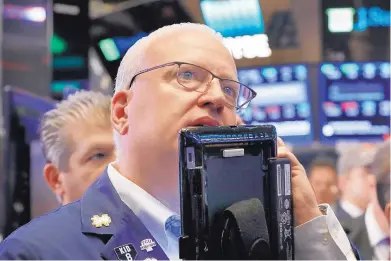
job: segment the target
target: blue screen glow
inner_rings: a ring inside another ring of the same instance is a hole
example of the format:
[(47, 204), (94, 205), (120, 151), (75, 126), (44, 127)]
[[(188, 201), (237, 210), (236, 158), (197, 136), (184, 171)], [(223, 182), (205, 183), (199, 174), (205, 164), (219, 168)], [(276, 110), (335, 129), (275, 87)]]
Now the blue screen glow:
[(390, 132), (390, 62), (365, 62), (363, 63), (329, 63), (320, 65), (319, 94), (320, 99), (319, 102), (320, 140), (324, 141), (347, 140), (351, 139), (358, 140), (380, 140)]
[(362, 7), (357, 9), (357, 21), (354, 25), (354, 29), (357, 31), (364, 31), (369, 27), (389, 27), (390, 25), (390, 10), (384, 10), (379, 7), (374, 7), (368, 8)]
[(225, 37), (231, 37), (260, 34), (264, 33), (264, 23), (260, 5), (258, 0), (221, 0), (217, 1), (213, 0), (202, 0), (200, 3), (201, 9), (206, 26), (207, 25), (220, 33)]
[(140, 39), (148, 35), (147, 33), (140, 33), (138, 34), (133, 36), (125, 37), (114, 37), (113, 40), (119, 52), (121, 57), (123, 57), (128, 49), (132, 46)]
[(308, 77), (307, 67), (304, 65), (290, 65), (244, 69), (239, 69), (238, 72), (239, 81), (254, 89), (257, 93), (257, 96), (245, 110), (241, 112), (241, 116), (245, 123), (254, 125), (265, 124), (271, 124), (275, 126), (277, 131), (278, 136), (283, 137), (286, 142), (294, 144), (310, 144), (313, 140), (312, 121), (311, 108), (309, 100)]
[(33, 140), (38, 138), (38, 131), (40, 120), (42, 116), (45, 112), (54, 108), (55, 106), (55, 102), (51, 100), (36, 96), (32, 94), (19, 89), (13, 88), (9, 88), (5, 93), (5, 97), (11, 101), (10, 103), (11, 107), (10, 109), (17, 113), (20, 123), (26, 130), (26, 134), (25, 138), (27, 143), (31, 142)]

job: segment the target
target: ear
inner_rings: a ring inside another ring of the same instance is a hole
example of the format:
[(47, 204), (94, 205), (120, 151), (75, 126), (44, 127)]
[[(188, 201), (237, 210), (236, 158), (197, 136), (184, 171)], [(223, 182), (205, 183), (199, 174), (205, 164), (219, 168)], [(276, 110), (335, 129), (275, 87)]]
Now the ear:
[(129, 127), (127, 108), (127, 106), (130, 102), (132, 98), (133, 94), (133, 92), (129, 90), (127, 91), (123, 90), (114, 94), (113, 99), (112, 97), (111, 115), (111, 119), (113, 128), (121, 135), (123, 135), (127, 134)]
[(55, 193), (58, 198), (62, 199), (64, 195), (65, 191), (62, 184), (60, 176), (61, 174), (60, 172), (55, 165), (51, 163), (47, 163), (44, 168), (43, 174), (46, 182), (51, 190)]

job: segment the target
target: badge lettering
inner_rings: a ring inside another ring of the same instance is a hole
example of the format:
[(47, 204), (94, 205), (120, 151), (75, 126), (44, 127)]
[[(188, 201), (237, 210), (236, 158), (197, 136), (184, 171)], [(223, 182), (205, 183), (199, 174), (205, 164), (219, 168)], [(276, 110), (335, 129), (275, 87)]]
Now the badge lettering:
[(143, 239), (145, 240), (141, 241), (141, 247), (140, 245), (141, 250), (147, 250), (145, 251), (149, 252), (153, 251), (153, 247), (157, 246), (156, 245), (156, 243), (151, 239)]
[(127, 259), (128, 260), (132, 261), (133, 259), (130, 253), (126, 253), (125, 255)]
[(121, 246), (114, 249), (115, 252), (117, 256), (118, 260), (124, 261), (135, 260), (137, 256), (137, 252), (135, 248), (132, 244), (128, 244)]

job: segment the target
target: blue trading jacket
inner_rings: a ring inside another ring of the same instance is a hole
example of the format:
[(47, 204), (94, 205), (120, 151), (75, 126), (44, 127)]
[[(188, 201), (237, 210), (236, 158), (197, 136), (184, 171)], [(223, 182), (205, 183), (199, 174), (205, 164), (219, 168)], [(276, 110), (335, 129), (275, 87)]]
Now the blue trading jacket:
[(17, 259), (84, 260), (96, 260), (100, 259), (113, 260), (168, 260), (162, 249), (155, 243), (156, 241), (135, 214), (124, 204), (115, 190), (106, 171), (87, 191), (81, 199), (33, 220), (13, 233), (0, 244), (0, 259)]

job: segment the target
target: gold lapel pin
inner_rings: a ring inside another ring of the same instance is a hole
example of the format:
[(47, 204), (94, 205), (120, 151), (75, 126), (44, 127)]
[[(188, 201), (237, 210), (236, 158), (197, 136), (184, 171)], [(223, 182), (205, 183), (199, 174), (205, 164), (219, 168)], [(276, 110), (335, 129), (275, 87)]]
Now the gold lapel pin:
[(108, 214), (104, 214), (100, 216), (98, 215), (94, 215), (91, 219), (93, 227), (94, 225), (97, 228), (99, 228), (103, 226), (108, 227), (110, 225), (111, 221), (111, 219), (109, 215)]

